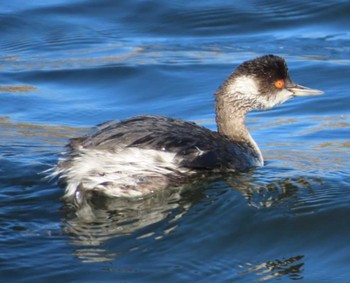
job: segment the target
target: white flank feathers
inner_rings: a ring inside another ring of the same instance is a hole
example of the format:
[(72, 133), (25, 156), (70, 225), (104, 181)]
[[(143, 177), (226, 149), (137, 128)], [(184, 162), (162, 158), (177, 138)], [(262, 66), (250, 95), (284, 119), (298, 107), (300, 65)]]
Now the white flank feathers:
[(161, 151), (149, 149), (131, 148), (125, 148), (116, 152), (110, 152), (105, 150), (87, 149), (80, 149), (78, 154), (69, 160), (69, 166), (64, 166), (65, 159), (62, 159), (59, 164), (55, 169), (54, 175), (59, 175), (59, 178), (65, 179), (67, 183), (65, 197), (69, 198), (74, 196), (78, 201), (85, 191), (92, 190), (98, 190), (109, 196), (120, 197), (135, 197), (144, 195), (150, 193), (154, 190), (168, 185), (168, 180), (166, 174), (179, 175), (190, 171), (177, 166), (180, 161), (175, 157), (175, 153)]

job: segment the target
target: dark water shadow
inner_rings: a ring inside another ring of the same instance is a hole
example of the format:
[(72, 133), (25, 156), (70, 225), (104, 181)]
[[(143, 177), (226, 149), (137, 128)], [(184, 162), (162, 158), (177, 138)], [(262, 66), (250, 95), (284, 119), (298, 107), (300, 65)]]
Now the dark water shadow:
[(243, 276), (252, 273), (258, 276), (258, 281), (263, 282), (261, 281), (266, 281), (285, 276), (293, 280), (301, 280), (304, 278), (302, 274), (303, 272), (303, 268), (305, 264), (304, 259), (304, 255), (297, 255), (291, 257), (279, 259), (271, 260), (257, 264), (247, 264), (241, 266), (242, 270), (239, 275)]
[(322, 177), (308, 176), (296, 176), (291, 174), (292, 177), (267, 176), (260, 173), (256, 174), (256, 172), (252, 172), (247, 174), (241, 174), (234, 177), (231, 177), (226, 180), (227, 184), (235, 191), (239, 191), (246, 200), (248, 205), (259, 209), (262, 208), (266, 208), (285, 204), (287, 200), (293, 199), (294, 202), (297, 202), (299, 190), (302, 190), (312, 194), (315, 184), (322, 185), (323, 181)]

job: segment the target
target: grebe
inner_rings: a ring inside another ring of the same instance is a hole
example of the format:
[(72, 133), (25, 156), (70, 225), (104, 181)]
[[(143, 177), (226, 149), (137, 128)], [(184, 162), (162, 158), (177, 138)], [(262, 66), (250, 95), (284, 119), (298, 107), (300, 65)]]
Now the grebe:
[(68, 145), (69, 150), (56, 166), (53, 175), (57, 175), (66, 185), (65, 198), (80, 203), (87, 192), (100, 192), (108, 196), (119, 197), (133, 197), (142, 196), (159, 189), (177, 185), (185, 182), (194, 177), (204, 175), (210, 172), (239, 172), (244, 171), (252, 167), (263, 166), (264, 161), (261, 152), (245, 126), (245, 117), (248, 111), (269, 109), (295, 96), (306, 96), (323, 94), (319, 90), (307, 88), (296, 84), (291, 81), (286, 63), (283, 58), (272, 55), (266, 55), (243, 63), (228, 77), (215, 94), (216, 102), (216, 119), (218, 131), (215, 132), (191, 122), (160, 116), (140, 116), (117, 122), (109, 122), (100, 126), (94, 134), (72, 139)]

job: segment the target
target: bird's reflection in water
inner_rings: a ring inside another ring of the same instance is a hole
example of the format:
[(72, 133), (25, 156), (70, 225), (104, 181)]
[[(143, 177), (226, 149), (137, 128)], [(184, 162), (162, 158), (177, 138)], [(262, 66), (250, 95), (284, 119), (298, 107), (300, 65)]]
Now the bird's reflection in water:
[(265, 281), (279, 277), (286, 276), (294, 280), (299, 280), (303, 278), (302, 274), (304, 265), (303, 258), (305, 257), (302, 255), (293, 256), (288, 258), (272, 260), (258, 264), (247, 263), (239, 267), (244, 270), (240, 273), (243, 275), (247, 273), (255, 273), (259, 277), (259, 281)]
[(265, 175), (264, 177), (248, 172), (248, 173), (211, 179), (181, 188), (163, 190), (141, 199), (109, 198), (96, 194), (87, 197), (79, 209), (65, 205), (64, 210), (64, 229), (69, 236), (71, 244), (77, 246), (76, 254), (82, 261), (111, 261), (123, 252), (113, 252), (108, 247), (104, 248), (106, 241), (113, 238), (124, 237), (120, 242), (133, 242), (128, 246), (124, 247), (124, 252), (129, 252), (138, 248), (136, 240), (148, 238), (159, 239), (176, 230), (181, 219), (190, 209), (194, 205), (204, 198), (208, 198), (208, 194), (212, 189), (229, 192), (235, 191), (240, 193), (246, 200), (248, 205), (259, 209), (269, 207), (283, 203), (289, 199), (298, 197), (298, 190), (312, 190), (313, 184), (321, 181), (314, 178), (305, 177), (287, 178), (279, 178)]
[[(96, 194), (91, 195), (85, 199), (83, 203), (78, 209), (67, 204), (64, 206), (64, 227), (65, 231), (70, 237), (71, 244), (79, 247), (75, 254), (83, 261), (108, 261), (114, 259), (118, 254), (109, 252), (102, 248), (104, 243), (108, 240), (112, 238), (129, 236), (133, 234), (133, 239), (140, 239), (151, 237), (155, 239), (159, 239), (175, 230), (177, 227), (179, 219), (186, 213), (197, 199), (201, 198), (202, 192), (196, 191), (196, 193), (186, 193), (186, 187), (181, 190), (175, 189), (160, 191), (142, 199), (109, 198)], [(165, 220), (162, 231), (158, 231), (157, 228), (149, 229), (142, 229)], [(135, 249), (138, 247), (129, 247), (129, 249)]]
[[(275, 206), (284, 202), (292, 198), (298, 198), (298, 194), (301, 190), (310, 192), (311, 194), (315, 184), (322, 184), (322, 178), (304, 176), (288, 177), (280, 178), (277, 176), (265, 176), (250, 174), (240, 174), (235, 177), (228, 178), (227, 181), (230, 187), (239, 192), (245, 197), (249, 206), (260, 208)], [(303, 200), (299, 199), (293, 204), (296, 204)]]

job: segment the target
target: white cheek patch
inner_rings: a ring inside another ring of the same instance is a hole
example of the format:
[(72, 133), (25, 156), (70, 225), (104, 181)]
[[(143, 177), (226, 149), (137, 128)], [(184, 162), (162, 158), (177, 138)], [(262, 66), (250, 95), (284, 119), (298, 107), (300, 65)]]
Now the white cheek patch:
[(232, 84), (228, 85), (228, 92), (235, 96), (235, 101), (239, 101), (243, 104), (250, 105), (251, 110), (258, 109), (269, 109), (284, 102), (292, 97), (294, 94), (286, 89), (273, 93), (265, 95), (261, 95), (258, 85), (253, 77), (246, 76), (242, 76), (235, 79)]
[(259, 96), (257, 97), (257, 101), (261, 104), (263, 108), (261, 109), (270, 109), (278, 105), (283, 103), (289, 99), (293, 97), (293, 93), (285, 89), (284, 89), (280, 91), (267, 97)]
[(246, 76), (240, 76), (242, 77), (237, 77), (233, 82), (233, 83), (229, 85), (229, 90), (228, 88), (229, 93), (234, 94), (239, 94), (244, 95), (245, 98), (254, 98), (254, 99), (259, 95), (259, 91), (258, 87), (254, 78)]

